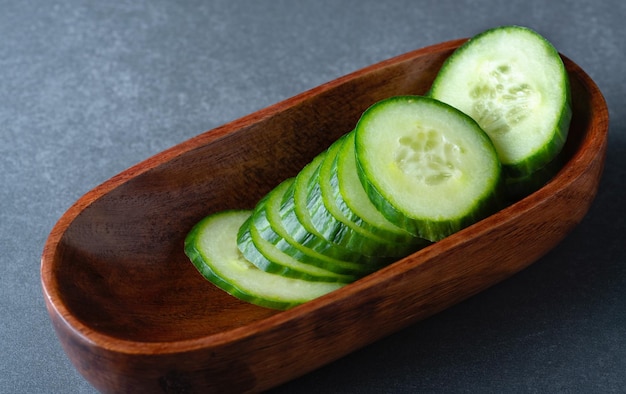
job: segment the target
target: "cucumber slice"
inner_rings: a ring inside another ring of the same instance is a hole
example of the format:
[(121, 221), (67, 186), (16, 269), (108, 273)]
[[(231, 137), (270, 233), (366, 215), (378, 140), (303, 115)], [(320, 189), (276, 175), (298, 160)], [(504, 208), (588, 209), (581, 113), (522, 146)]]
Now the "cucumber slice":
[(349, 249), (360, 251), (358, 245), (350, 244), (349, 234), (346, 234), (347, 228), (337, 221), (324, 205), (320, 183), (320, 179), (322, 171), (329, 171), (328, 163), (332, 163), (343, 141), (344, 135), (329, 147), (323, 159), (318, 166), (306, 185), (302, 188), (305, 195), (301, 204), (307, 212), (307, 217), (316, 232), (329, 242), (341, 245)]
[[(242, 235), (242, 239), (237, 241), (240, 249), (245, 248), (242, 252), (244, 257), (258, 268), (266, 272), (281, 275), (287, 277), (302, 279), (310, 281), (339, 282), (349, 283), (359, 278), (353, 275), (344, 275), (335, 273), (310, 264), (303, 263), (295, 259), (278, 248), (273, 244), (264, 239), (253, 224), (249, 223), (245, 223), (241, 226), (247, 229)], [(248, 222), (252, 219), (251, 215)]]
[(285, 193), (294, 181), (294, 178), (289, 178), (272, 190), (259, 202), (255, 208), (250, 221), (241, 226), (237, 241), (241, 252), (255, 265), (263, 267), (267, 262), (255, 260), (255, 256), (249, 253), (251, 248), (246, 244), (251, 242), (253, 236), (249, 235), (251, 225), (255, 227), (261, 237), (273, 244), (280, 250), (302, 263), (309, 264), (341, 275), (353, 275), (359, 277), (366, 275), (374, 271), (376, 267), (371, 267), (357, 262), (340, 260), (316, 251), (297, 242), (284, 227), (280, 213), (280, 205)]
[(331, 182), (335, 162), (338, 154), (347, 138), (347, 134), (330, 146), (326, 156), (319, 169), (319, 175), (308, 197), (308, 204), (314, 224), (321, 233), (326, 235), (326, 238), (334, 242), (340, 243), (351, 249), (360, 251), (364, 254), (370, 256), (377, 256), (393, 258), (406, 255), (415, 250), (411, 243), (390, 241), (372, 233), (365, 228), (347, 218), (338, 206), (335, 196), (336, 185)]
[(435, 242), (465, 227), (490, 214), (500, 207), (501, 166), (492, 142), (473, 119), (453, 107), (431, 98), (419, 96), (397, 96), (378, 102), (365, 111), (356, 127), (355, 148), (359, 176), (366, 192), (376, 207), (392, 222), (419, 237)]
[(337, 207), (346, 218), (373, 233), (389, 241), (410, 243), (416, 246), (427, 246), (428, 241), (416, 238), (404, 229), (390, 222), (372, 203), (364, 189), (358, 176), (355, 152), (355, 132), (350, 132), (337, 155), (331, 175), (331, 181), (334, 193), (333, 197), (337, 203)]
[(260, 306), (284, 310), (303, 303), (328, 293), (342, 287), (342, 283), (311, 282), (299, 279), (288, 278), (259, 270), (242, 256), (237, 247), (237, 232), (250, 215), (252, 211), (223, 211), (218, 213), (208, 216), (195, 225), (186, 238), (184, 247), (185, 252), (199, 272), (208, 280), (223, 290), (240, 299)]
[(459, 48), (447, 59), (433, 83), (429, 96), (452, 105), (474, 118), (493, 141), (503, 166), (503, 174), (507, 177), (521, 179), (550, 163), (561, 150), (567, 137), (572, 112), (569, 79), (563, 63), (556, 49), (542, 36), (528, 28), (516, 26), (502, 26), (478, 34)]
[(317, 171), (326, 154), (326, 150), (316, 157), (300, 171), (293, 183), (284, 195), (280, 210), (283, 225), (285, 229), (293, 238), (297, 242), (315, 251), (336, 259), (350, 261), (356, 261), (363, 264), (376, 264), (378, 260), (364, 255), (358, 251), (351, 250), (337, 244), (330, 242), (321, 235), (311, 223), (311, 218), (305, 204), (308, 191), (308, 186), (314, 177), (319, 173)]

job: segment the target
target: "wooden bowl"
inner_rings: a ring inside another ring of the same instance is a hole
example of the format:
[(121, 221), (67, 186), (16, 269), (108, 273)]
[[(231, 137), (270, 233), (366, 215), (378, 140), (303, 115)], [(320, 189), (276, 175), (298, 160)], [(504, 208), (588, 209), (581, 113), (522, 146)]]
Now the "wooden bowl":
[(560, 241), (582, 220), (595, 196), (604, 163), (608, 129), (608, 110), (599, 89), (584, 71), (567, 58), (563, 58), (571, 78), (574, 114), (566, 149), (567, 163), (557, 176), (539, 191), (474, 225), (339, 290), (295, 308), (281, 312), (250, 305), (233, 298), (203, 279), (183, 253), (183, 239), (194, 223), (211, 212), (231, 208), (252, 208), (257, 200), (286, 177), (295, 175), (304, 165), (339, 136), (352, 129), (363, 110), (376, 101), (393, 95), (425, 93), (443, 62), (465, 39), (461, 39), (410, 52), (355, 72), (186, 141), (128, 169), (84, 195), (57, 221), (43, 249), (41, 276), (46, 305), (54, 327), (66, 353), (80, 373), (101, 392), (253, 392), (265, 390), (306, 373), (459, 302), (508, 277), (540, 258)]

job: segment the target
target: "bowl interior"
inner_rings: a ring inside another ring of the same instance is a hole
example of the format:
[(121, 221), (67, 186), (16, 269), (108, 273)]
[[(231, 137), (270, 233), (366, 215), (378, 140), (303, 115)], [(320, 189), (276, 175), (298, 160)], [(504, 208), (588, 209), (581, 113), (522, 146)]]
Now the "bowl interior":
[[(69, 210), (51, 261), (52, 290), (72, 318), (91, 330), (124, 340), (143, 342), (167, 342), (202, 337), (263, 319), (279, 312), (241, 302), (218, 289), (201, 277), (183, 253), (183, 240), (193, 224), (209, 213), (228, 208), (252, 208), (257, 200), (280, 181), (296, 174), (299, 169), (338, 137), (352, 129), (364, 109), (382, 98), (402, 94), (422, 94), (428, 89), (442, 62), (458, 44), (428, 54), (408, 55), (400, 60), (358, 72), (210, 132), (203, 134), (130, 169), (90, 192)], [(571, 74), (574, 115), (565, 153), (568, 158), (573, 157), (581, 145), (591, 124), (590, 95), (575, 74)]]

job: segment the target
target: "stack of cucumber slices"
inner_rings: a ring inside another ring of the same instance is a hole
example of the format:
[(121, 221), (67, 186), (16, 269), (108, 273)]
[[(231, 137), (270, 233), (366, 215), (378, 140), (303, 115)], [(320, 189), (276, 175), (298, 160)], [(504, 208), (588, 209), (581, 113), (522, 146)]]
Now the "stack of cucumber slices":
[(217, 286), (238, 298), (268, 308), (287, 309), (335, 290), (476, 222), (537, 189), (558, 170), (559, 154), (567, 137), (571, 114), (568, 76), (558, 53), (548, 41), (532, 30), (516, 26), (503, 26), (486, 31), (472, 38), (454, 52), (444, 64), (427, 95), (397, 96), (377, 102), (365, 111), (353, 129), (317, 156), (294, 177), (285, 180), (264, 196), (252, 210), (231, 210), (211, 214), (199, 222), (185, 238), (185, 252), (202, 275)]

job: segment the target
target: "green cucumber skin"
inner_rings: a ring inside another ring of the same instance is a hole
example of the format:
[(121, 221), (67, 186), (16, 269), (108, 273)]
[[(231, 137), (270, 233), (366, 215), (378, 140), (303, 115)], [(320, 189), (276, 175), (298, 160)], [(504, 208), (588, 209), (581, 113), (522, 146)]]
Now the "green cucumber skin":
[[(272, 204), (279, 204), (284, 194), (294, 180), (290, 178), (279, 185), (265, 196), (255, 208), (252, 217), (251, 222), (256, 228), (262, 238), (273, 244), (280, 250), (297, 260), (338, 274), (347, 275), (354, 275), (360, 277), (368, 274), (374, 271), (376, 267), (371, 267), (358, 262), (341, 260), (330, 257), (304, 246), (291, 238), (291, 236), (282, 226), (281, 218), (270, 219), (268, 216), (268, 206)], [(246, 229), (241, 228), (238, 237), (238, 242), (244, 242), (246, 239), (245, 235)], [(241, 245), (240, 250), (245, 249)]]
[(563, 149), (569, 133), (569, 129), (571, 122), (572, 114), (569, 82), (567, 82), (567, 102), (566, 106), (561, 113), (559, 117), (559, 121), (553, 132), (553, 138), (548, 145), (544, 145), (544, 149), (537, 151), (534, 155), (530, 156), (525, 160), (514, 164), (503, 164), (503, 175), (507, 178), (519, 178), (527, 176), (539, 171), (555, 159)]
[(394, 207), (370, 180), (364, 167), (359, 152), (369, 148), (362, 145), (359, 136), (361, 125), (366, 122), (369, 114), (374, 113), (378, 108), (394, 101), (415, 100), (429, 103), (442, 108), (449, 112), (454, 113), (475, 130), (481, 137), (486, 145), (494, 146), (487, 135), (472, 118), (453, 107), (430, 97), (409, 95), (410, 96), (397, 96), (379, 101), (366, 110), (357, 124), (356, 135), (357, 171), (363, 187), (372, 202), (389, 221), (403, 228), (415, 236), (433, 242), (438, 241), (492, 214), (504, 206), (503, 193), (503, 179), (501, 173), (501, 163), (496, 160), (497, 172), (493, 185), (487, 189), (483, 195), (479, 196), (479, 201), (461, 217), (454, 219), (444, 219), (416, 218), (408, 216), (403, 212)]
[(312, 211), (313, 223), (317, 225), (320, 232), (327, 235), (330, 241), (342, 244), (351, 249), (361, 251), (364, 255), (381, 257), (390, 260), (409, 254), (416, 249), (412, 244), (404, 242), (391, 242), (373, 234), (341, 215), (341, 211), (337, 208), (333, 190), (337, 187), (330, 182), (333, 162), (347, 136), (345, 135), (329, 148), (326, 158), (319, 168), (319, 176), (315, 178), (316, 182), (309, 197), (309, 207), (316, 206), (318, 210)]
[(274, 273), (278, 274), (282, 268), (269, 259), (259, 251), (256, 245), (254, 243), (250, 227), (254, 225), (252, 222), (252, 213), (241, 226), (237, 235), (237, 242), (238, 248), (244, 257), (259, 269), (269, 273)]
[[(471, 38), (461, 46), (444, 62), (427, 95), (434, 98), (439, 99), (438, 89), (446, 77), (445, 71), (449, 65), (457, 61), (471, 50), (473, 46), (483, 38), (495, 33), (506, 31), (514, 32), (516, 31), (530, 33), (542, 42), (547, 52), (552, 54), (553, 58), (558, 60), (563, 71), (561, 80), (555, 81), (555, 85), (563, 85), (565, 102), (561, 112), (557, 117), (557, 121), (551, 133), (553, 137), (543, 148), (521, 161), (514, 163), (503, 163), (502, 167), (503, 177), (515, 180), (524, 179), (553, 161), (561, 151), (567, 138), (572, 117), (571, 88), (565, 67), (556, 48), (545, 38), (529, 28), (511, 25), (513, 26), (502, 26), (489, 29)], [(517, 195), (526, 193), (523, 188), (518, 188), (519, 182), (511, 181), (506, 183), (517, 184), (508, 194)], [(539, 177), (544, 172), (540, 171)], [(529, 179), (527, 183), (533, 183)]]
[(293, 213), (296, 219), (287, 221), (297, 226), (302, 226), (309, 236), (303, 243), (322, 253), (333, 251), (329, 255), (338, 258), (351, 261), (356, 261), (375, 270), (386, 264), (390, 263), (393, 259), (386, 256), (380, 256), (368, 255), (348, 243), (346, 238), (340, 238), (338, 242), (333, 242), (333, 237), (319, 232), (313, 222), (314, 217), (319, 220), (319, 216), (328, 214), (324, 207), (321, 199), (309, 200), (311, 194), (320, 193), (319, 184), (316, 180), (319, 176), (319, 166), (328, 153), (328, 148), (312, 161), (306, 168), (297, 175), (294, 185), (293, 196), (287, 196), (283, 202), (284, 205), (293, 203)]
[[(280, 250), (274, 245), (266, 241), (257, 239), (261, 237), (255, 231), (254, 224), (251, 222), (252, 214), (241, 227), (238, 236), (238, 247), (245, 258), (258, 268), (266, 272), (280, 275), (286, 277), (310, 281), (333, 282), (349, 283), (359, 278), (353, 275), (342, 275), (318, 268), (317, 266), (308, 265), (298, 261), (288, 262), (292, 258)], [(269, 252), (267, 248), (274, 248), (274, 252)], [(279, 257), (271, 257), (277, 255), (283, 255)]]
[[(199, 241), (206, 226), (210, 225), (210, 222), (224, 215), (236, 215), (240, 217), (249, 216), (252, 211), (240, 210), (228, 210), (207, 216), (196, 224), (190, 231), (186, 237), (184, 243), (184, 251), (198, 272), (207, 280), (212, 283), (217, 287), (231, 295), (241, 300), (259, 306), (279, 310), (286, 310), (304, 303), (316, 297), (344, 286), (340, 283), (331, 283), (319, 282), (319, 291), (314, 295), (308, 295), (311, 297), (300, 297), (297, 299), (278, 299), (260, 294), (253, 294), (222, 275), (220, 271), (213, 268), (210, 256), (204, 255), (198, 246)], [(236, 244), (236, 234), (233, 232), (233, 244)], [(278, 276), (269, 273), (267, 275)]]
[(297, 188), (302, 185), (308, 185), (312, 176), (316, 174), (318, 165), (324, 159), (325, 151), (313, 160), (296, 176), (296, 180), (285, 193), (282, 201), (280, 210), (283, 224), (285, 229), (292, 237), (295, 241), (304, 246), (332, 258), (349, 261), (357, 261), (366, 265), (378, 264), (378, 260), (364, 255), (360, 252), (348, 249), (338, 244), (332, 243), (317, 233), (314, 227), (308, 226), (301, 220), (306, 211), (305, 207), (297, 207), (297, 203), (301, 203), (296, 193), (300, 192)]
[(323, 238), (332, 243), (351, 249), (349, 243), (344, 242), (345, 227), (339, 224), (325, 207), (321, 195), (321, 190), (319, 182), (321, 167), (320, 165), (311, 179), (307, 188), (307, 193), (305, 207), (311, 220), (310, 222), (317, 233), (321, 234)]

